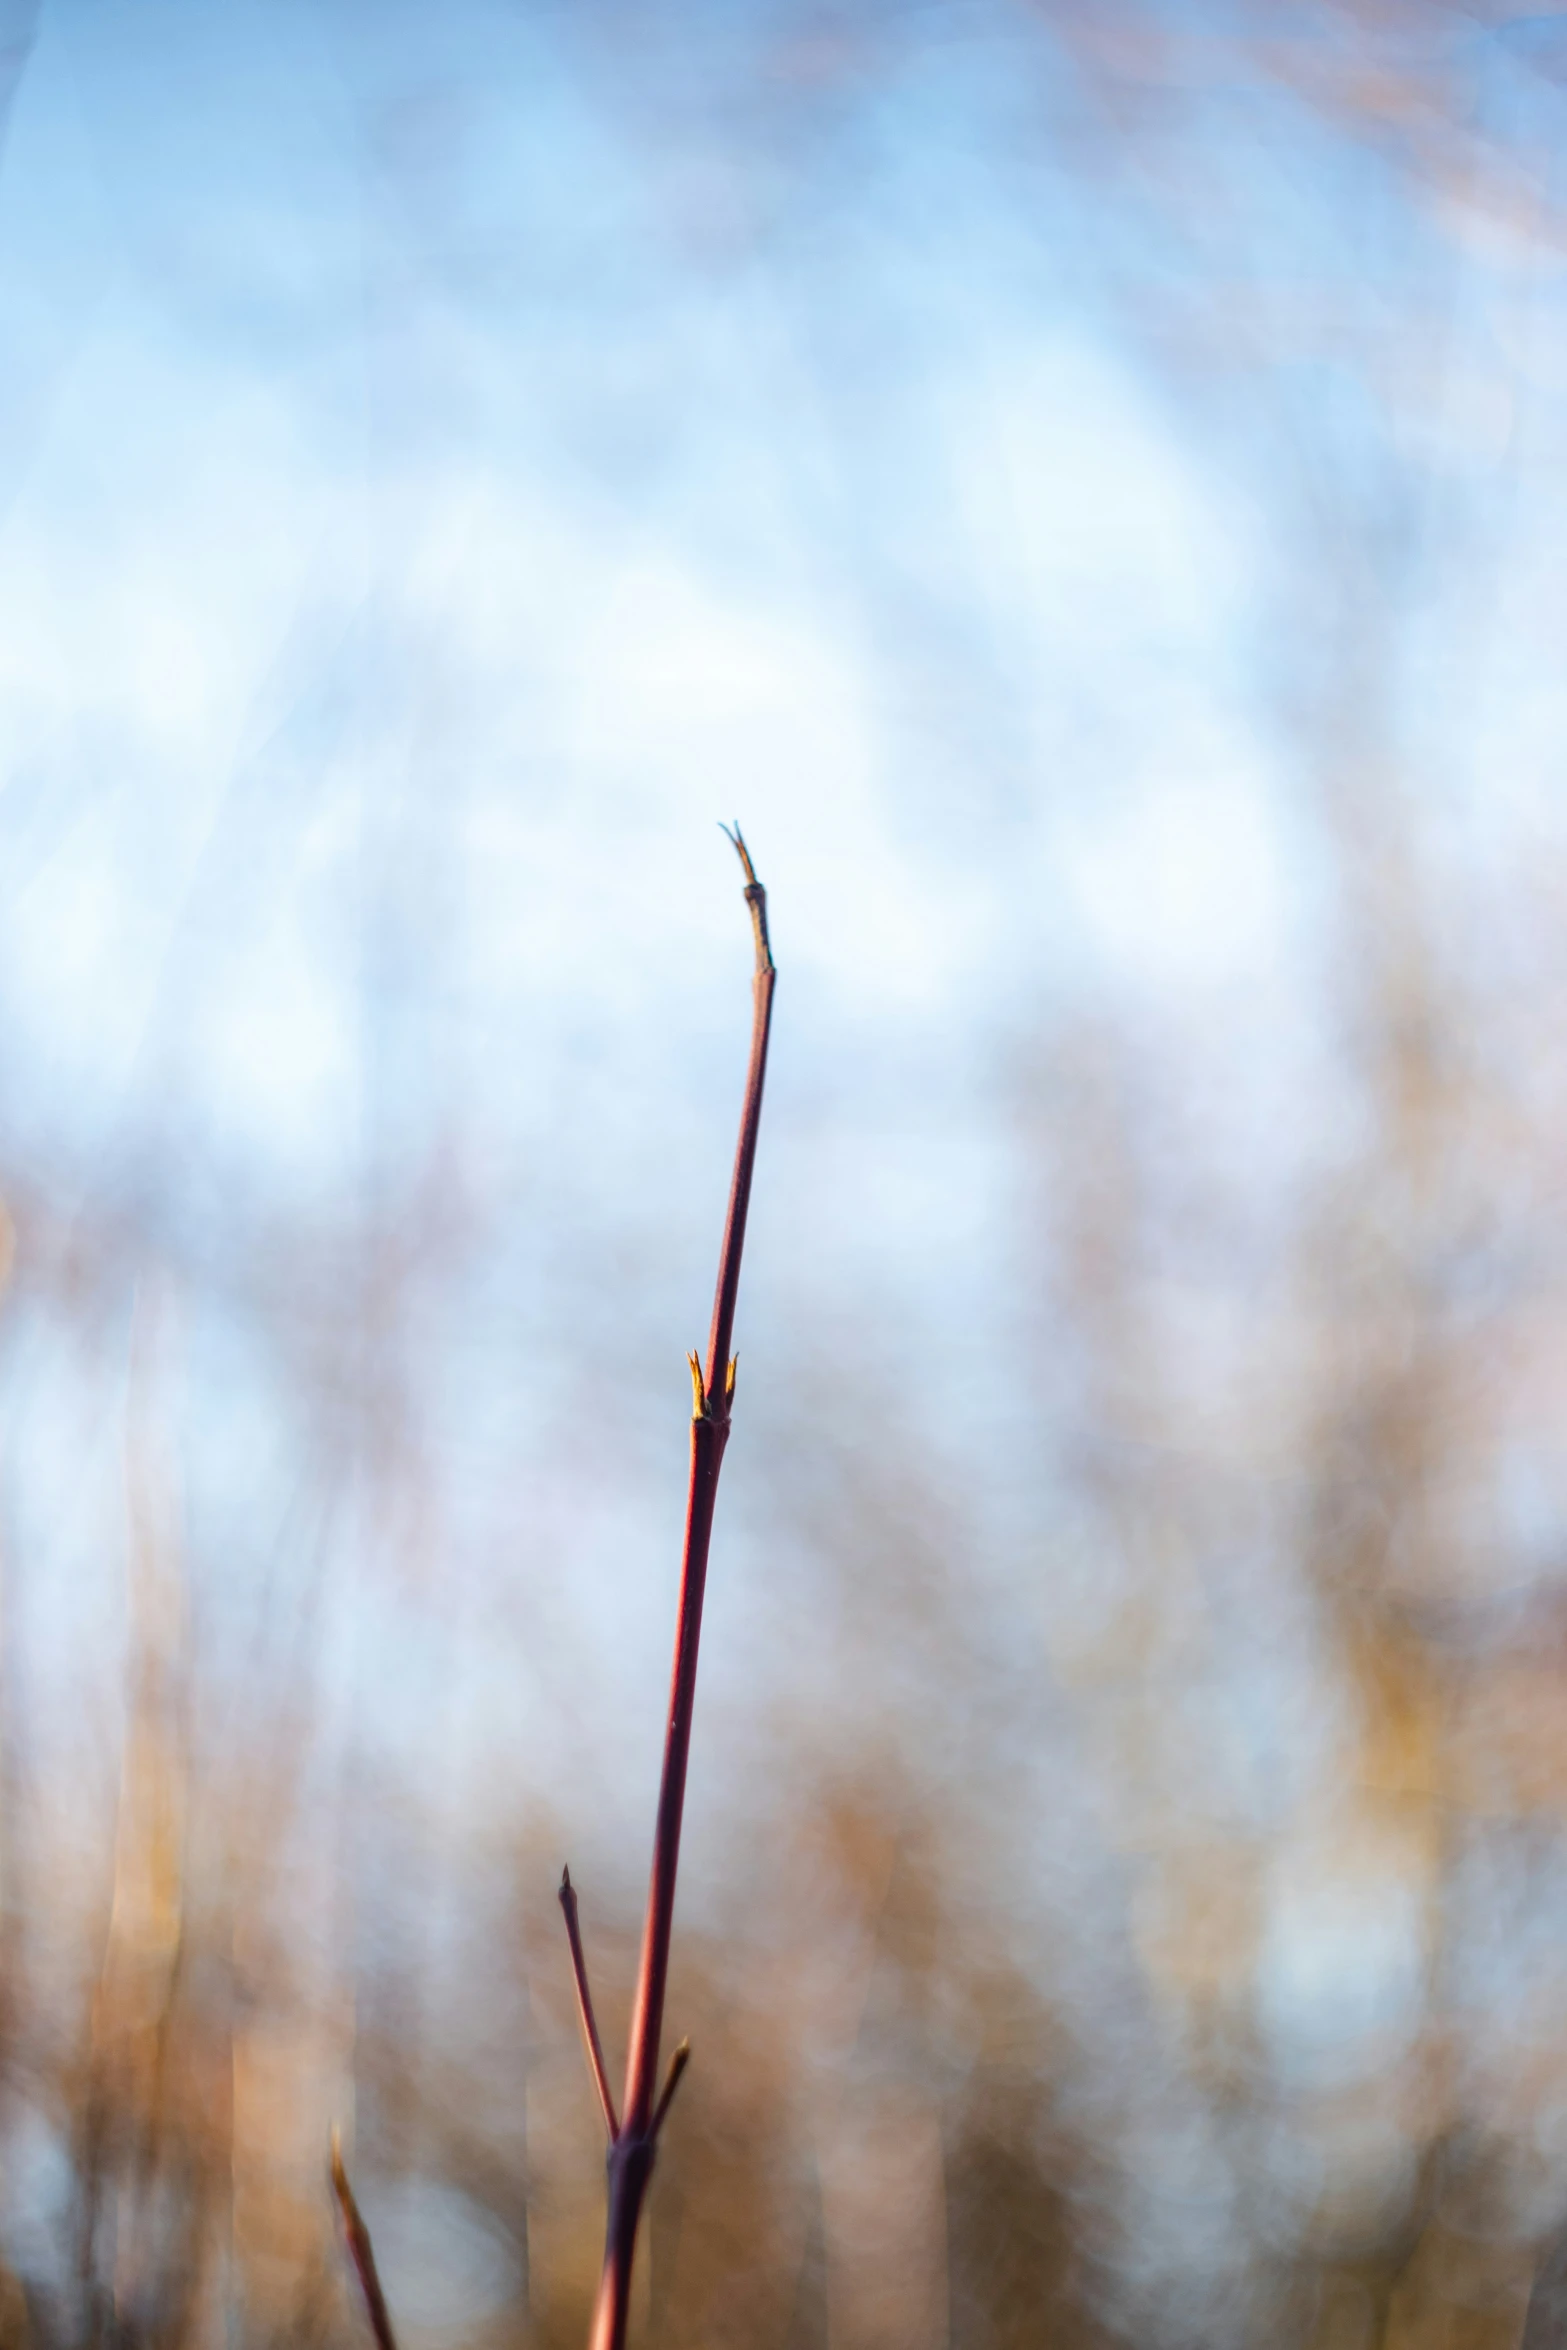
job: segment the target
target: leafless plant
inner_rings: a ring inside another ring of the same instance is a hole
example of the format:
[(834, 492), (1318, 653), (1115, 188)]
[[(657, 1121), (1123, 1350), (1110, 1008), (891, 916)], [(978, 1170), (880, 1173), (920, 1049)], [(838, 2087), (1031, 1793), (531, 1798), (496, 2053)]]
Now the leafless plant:
[[(659, 2137), (691, 2051), (687, 2040), (675, 2048), (661, 2094), (655, 2100), (707, 1569), (718, 1481), (730, 1429), (736, 1370), (731, 1344), (764, 1086), (776, 971), (771, 952), (764, 893), (738, 825), (725, 829), (741, 860), (754, 933), (753, 1024), (747, 1077), (705, 1363), (693, 1352), (689, 1358), (693, 1392), (688, 1493), (674, 1658), (648, 1899), (632, 2018), (622, 2114), (616, 2113), (589, 1985), (575, 1890), (566, 1868), (559, 1887), (585, 2045), (608, 2139), (608, 2189), (605, 2256), (590, 2335), (590, 2350), (623, 2350), (638, 2227)], [(379, 2350), (395, 2350), (371, 2244), (334, 2137), (331, 2173), (350, 2251)]]
[(675, 1650), (648, 1900), (632, 2019), (622, 2117), (617, 2121), (607, 2083), (569, 1876), (563, 1873), (561, 1889), (583, 2029), (608, 2131), (608, 2200), (605, 2259), (590, 2335), (591, 2350), (621, 2350), (625, 2336), (638, 2223), (661, 2129), (689, 2053), (685, 2041), (676, 2049), (662, 2094), (655, 2100), (707, 1566), (718, 1481), (730, 1428), (736, 1365), (730, 1350), (761, 1109), (776, 972), (770, 949), (764, 892), (737, 825), (730, 834), (743, 866), (755, 937), (754, 1012), (749, 1064), (705, 1364), (690, 1355), (693, 1396), (688, 1494)]

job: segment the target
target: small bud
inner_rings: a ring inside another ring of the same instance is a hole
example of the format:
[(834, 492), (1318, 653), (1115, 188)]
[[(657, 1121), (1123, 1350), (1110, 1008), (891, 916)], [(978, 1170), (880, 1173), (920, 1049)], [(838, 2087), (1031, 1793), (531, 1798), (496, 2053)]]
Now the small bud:
[(656, 2142), (681, 2079), (689, 2061), (691, 2052), (689, 2039), (683, 2039), (673, 2053), (662, 2095), (659, 2099), (651, 2121), (650, 2137)]

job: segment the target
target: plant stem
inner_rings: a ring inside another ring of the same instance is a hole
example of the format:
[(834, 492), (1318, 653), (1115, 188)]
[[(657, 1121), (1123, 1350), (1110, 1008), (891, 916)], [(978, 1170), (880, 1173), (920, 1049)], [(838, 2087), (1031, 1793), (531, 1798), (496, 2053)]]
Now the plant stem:
[(694, 1409), (691, 1427), (689, 1484), (673, 1668), (649, 1892), (629, 2044), (622, 2122), (610, 2140), (605, 2258), (590, 2336), (590, 2350), (623, 2350), (638, 2222), (654, 2158), (656, 2138), (678, 2071), (654, 2115), (654, 2099), (664, 2010), (706, 1574), (718, 1480), (729, 1431), (736, 1368), (730, 1350), (762, 1100), (776, 972), (768, 938), (765, 895), (737, 826), (729, 833), (744, 869), (756, 949), (750, 1058), (705, 1366), (691, 1357)]

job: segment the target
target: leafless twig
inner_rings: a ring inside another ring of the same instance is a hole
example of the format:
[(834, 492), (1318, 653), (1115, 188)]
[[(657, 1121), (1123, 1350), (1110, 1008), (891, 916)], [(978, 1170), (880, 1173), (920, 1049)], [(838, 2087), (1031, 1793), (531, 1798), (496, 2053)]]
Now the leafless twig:
[[(770, 950), (765, 894), (737, 825), (724, 828), (742, 863), (755, 943), (752, 1038), (743, 1107), (720, 1258), (706, 1360), (689, 1357), (693, 1391), (688, 1498), (674, 1660), (649, 1894), (629, 2044), (623, 2118), (617, 2120), (591, 1997), (574, 1886), (565, 1868), (559, 1888), (585, 2045), (609, 2140), (606, 2249), (591, 2336), (591, 2350), (623, 2350), (638, 2224), (659, 2134), (691, 2054), (684, 2039), (674, 2052), (662, 2093), (654, 2103), (669, 1956), (706, 1573), (718, 1479), (730, 1427), (736, 1368), (731, 1342), (761, 1109), (776, 971)], [(368, 2231), (354, 2201), (335, 2130), (331, 2157), (333, 2185), (378, 2350), (396, 2350)]]
[(738, 826), (725, 829), (742, 863), (755, 940), (752, 1035), (748, 1071), (705, 1364), (690, 1357), (693, 1391), (688, 1498), (673, 1670), (649, 1893), (629, 2044), (623, 2118), (617, 2130), (603, 2075), (575, 1925), (575, 1902), (566, 1903), (569, 1880), (562, 1887), (586, 2037), (610, 2131), (606, 2248), (589, 2350), (623, 2350), (637, 2231), (659, 2132), (690, 2051), (685, 2041), (677, 2051), (656, 2110), (654, 2101), (667, 1978), (705, 1583), (718, 1479), (729, 1432), (736, 1371), (731, 1342), (760, 1117), (776, 974), (769, 942), (765, 894)]

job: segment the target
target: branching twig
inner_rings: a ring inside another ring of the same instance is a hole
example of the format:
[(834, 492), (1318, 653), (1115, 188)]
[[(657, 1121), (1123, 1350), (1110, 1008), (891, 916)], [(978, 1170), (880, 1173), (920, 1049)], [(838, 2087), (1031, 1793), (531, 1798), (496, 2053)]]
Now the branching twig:
[(689, 1484), (674, 1660), (648, 1902), (631, 2028), (622, 2122), (615, 2130), (575, 1940), (572, 1953), (601, 2095), (611, 2125), (605, 2258), (590, 2339), (590, 2350), (623, 2350), (637, 2231), (659, 2131), (686, 2063), (688, 2043), (677, 2050), (655, 2111), (654, 2098), (664, 2009), (705, 1583), (718, 1479), (729, 1431), (736, 1371), (731, 1345), (764, 1082), (775, 979), (766, 915), (766, 898), (737, 825), (725, 829), (742, 863), (756, 949), (750, 1058), (705, 1364), (691, 1357), (693, 1396)]
[[(730, 1350), (762, 1101), (776, 972), (770, 949), (765, 895), (738, 827), (723, 827), (741, 859), (755, 941), (752, 1038), (744, 1101), (721, 1251), (706, 1361), (690, 1356), (693, 1397), (688, 1495), (674, 1660), (648, 1901), (629, 2044), (623, 2118), (617, 2122), (590, 1992), (575, 1891), (565, 1869), (558, 1892), (565, 1919), (583, 2035), (609, 2139), (606, 2249), (589, 2350), (623, 2350), (637, 2231), (658, 2137), (689, 2058), (689, 2042), (682, 2041), (672, 2058), (662, 2095), (654, 2102), (667, 1978), (705, 1583), (718, 1479), (729, 1431), (737, 1364)], [(367, 2229), (352, 2195), (335, 2130), (331, 2158), (333, 2186), (378, 2350), (396, 2350)]]
[(340, 2131), (333, 2127), (330, 2154), (332, 2184), (342, 2218), (346, 2239), (378, 2350), (396, 2350), (396, 2344), (376, 2266), (370, 2236), (354, 2197), (342, 2158)]

